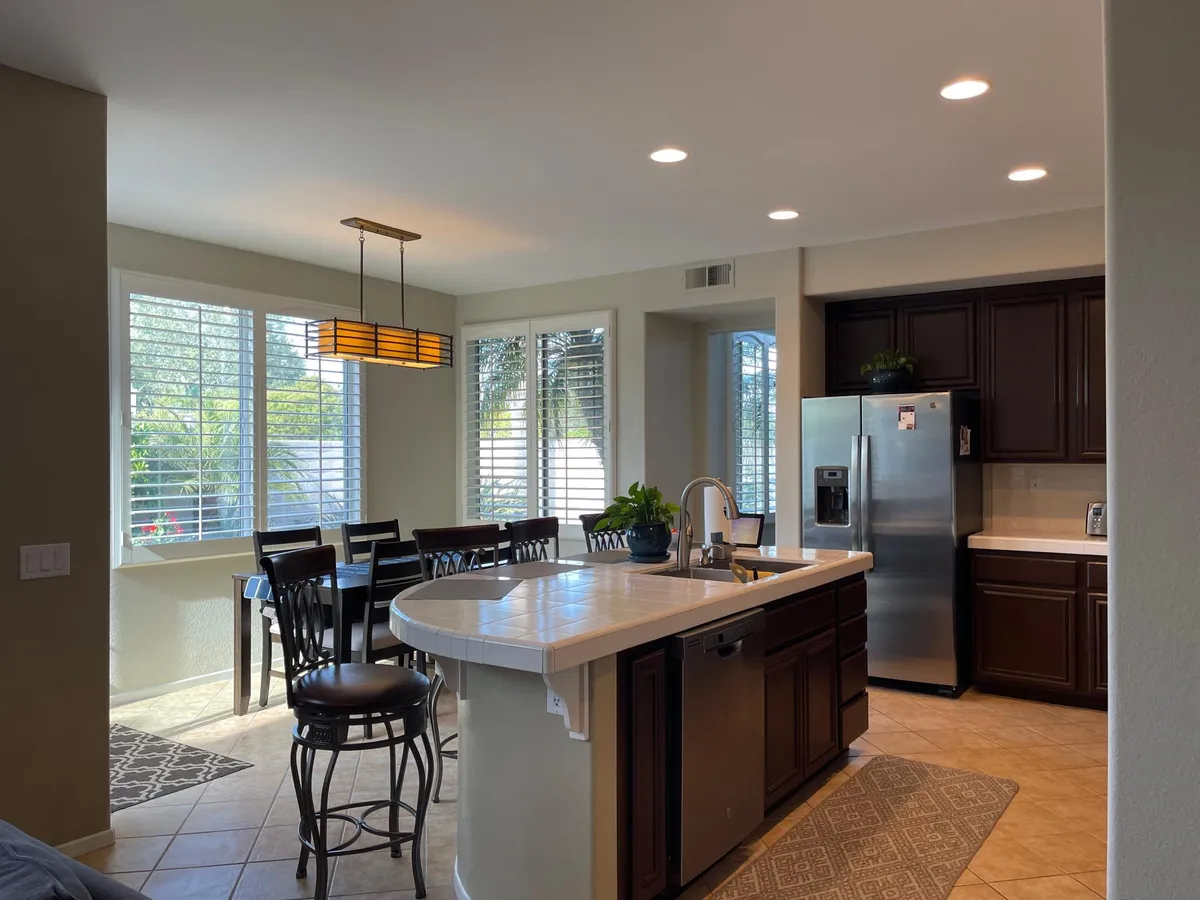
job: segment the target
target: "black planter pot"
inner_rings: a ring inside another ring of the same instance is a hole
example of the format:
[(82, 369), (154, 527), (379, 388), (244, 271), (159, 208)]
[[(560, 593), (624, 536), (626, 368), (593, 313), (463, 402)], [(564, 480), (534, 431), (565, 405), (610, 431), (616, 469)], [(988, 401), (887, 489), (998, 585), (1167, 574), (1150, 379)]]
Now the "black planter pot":
[(668, 558), (671, 539), (671, 530), (665, 523), (631, 525), (626, 532), (626, 537), (630, 554), (634, 557), (640, 559), (663, 559)]
[(898, 393), (911, 391), (915, 386), (915, 375), (906, 369), (891, 369), (889, 370), (876, 370), (869, 373), (868, 382), (871, 393), (875, 394)]

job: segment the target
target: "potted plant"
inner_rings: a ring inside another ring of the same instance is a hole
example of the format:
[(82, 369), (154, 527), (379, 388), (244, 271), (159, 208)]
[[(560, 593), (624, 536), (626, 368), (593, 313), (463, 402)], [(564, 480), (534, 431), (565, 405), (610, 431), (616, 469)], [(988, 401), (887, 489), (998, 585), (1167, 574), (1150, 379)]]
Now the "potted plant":
[(679, 510), (678, 505), (664, 501), (661, 490), (635, 481), (630, 487), (627, 496), (617, 496), (604, 512), (604, 517), (596, 522), (595, 529), (611, 529), (625, 532), (628, 547), (632, 556), (640, 560), (655, 560), (668, 558), (671, 538), (671, 527)]
[(914, 365), (917, 361), (914, 357), (902, 355), (899, 350), (883, 350), (875, 354), (871, 361), (861, 365), (860, 372), (869, 376), (868, 381), (872, 393), (895, 393), (911, 390), (914, 385), (913, 373)]

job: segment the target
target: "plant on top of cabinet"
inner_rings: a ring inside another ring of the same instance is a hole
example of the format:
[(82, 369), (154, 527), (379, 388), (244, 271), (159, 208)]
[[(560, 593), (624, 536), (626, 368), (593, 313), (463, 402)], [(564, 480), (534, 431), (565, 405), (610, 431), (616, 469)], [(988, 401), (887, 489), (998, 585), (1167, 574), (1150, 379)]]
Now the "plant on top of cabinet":
[(631, 555), (636, 558), (653, 559), (667, 559), (671, 536), (671, 527), (679, 510), (679, 505), (664, 501), (662, 493), (658, 488), (635, 482), (630, 487), (627, 495), (617, 496), (604, 512), (604, 517), (596, 522), (595, 528), (625, 531)]
[(872, 393), (894, 393), (909, 390), (913, 385), (914, 364), (918, 361), (913, 357), (904, 355), (898, 350), (883, 350), (875, 353), (871, 361), (860, 365), (860, 373), (868, 376), (869, 385)]

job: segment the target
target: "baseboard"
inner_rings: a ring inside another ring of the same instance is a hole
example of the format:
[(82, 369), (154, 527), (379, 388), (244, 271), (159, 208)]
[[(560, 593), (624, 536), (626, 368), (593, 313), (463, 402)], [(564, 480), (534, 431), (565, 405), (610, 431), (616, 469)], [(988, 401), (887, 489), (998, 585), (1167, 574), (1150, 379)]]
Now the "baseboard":
[(453, 876), (453, 888), (457, 900), (471, 900), (459, 877), (458, 864), (458, 859), (456, 854)]
[(76, 839), (57, 846), (55, 849), (67, 856), (74, 858), (111, 845), (115, 844), (115, 834), (113, 828), (102, 831)]
[[(233, 677), (233, 669), (231, 668), (183, 679), (178, 681), (153, 686), (132, 691), (110, 695), (110, 708), (121, 706), (149, 699), (166, 694), (218, 681), (228, 680)], [(251, 669), (252, 677), (259, 672), (260, 666), (254, 664)]]

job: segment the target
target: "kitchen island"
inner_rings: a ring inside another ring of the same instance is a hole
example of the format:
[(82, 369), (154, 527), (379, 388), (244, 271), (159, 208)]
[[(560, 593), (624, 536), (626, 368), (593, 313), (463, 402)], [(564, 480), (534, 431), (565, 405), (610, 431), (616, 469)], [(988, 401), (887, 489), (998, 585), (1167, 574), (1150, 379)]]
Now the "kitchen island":
[(770, 805), (802, 785), (867, 728), (864, 573), (873, 562), (869, 553), (767, 548), (736, 553), (737, 559), (788, 570), (749, 584), (664, 576), (667, 564), (634, 564), (611, 552), (571, 561), (525, 564), (447, 578), (409, 588), (392, 602), (390, 627), (405, 643), (434, 655), (459, 702), (458, 850), (454, 887), (460, 900), (515, 900), (653, 898), (672, 882), (670, 854), (673, 782), (668, 733), (677, 702), (667, 641), (672, 635), (752, 609), (765, 608), (763, 695), (748, 699), (765, 707), (763, 802)]

